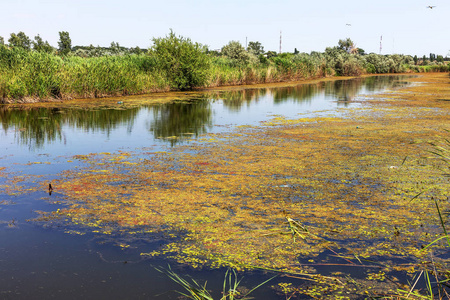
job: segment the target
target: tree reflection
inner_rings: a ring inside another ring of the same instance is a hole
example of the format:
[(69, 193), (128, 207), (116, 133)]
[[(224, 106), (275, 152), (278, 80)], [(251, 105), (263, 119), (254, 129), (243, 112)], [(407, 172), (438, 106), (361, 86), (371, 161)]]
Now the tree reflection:
[(205, 97), (194, 99), (188, 102), (177, 102), (164, 104), (157, 106), (151, 107), (153, 114), (153, 119), (149, 123), (149, 129), (153, 134), (155, 138), (159, 138), (169, 142), (172, 146), (176, 144), (184, 141), (192, 136), (197, 136), (208, 131), (212, 126), (212, 111), (210, 105), (210, 101)]
[(111, 132), (119, 126), (127, 124), (130, 129), (139, 109), (118, 110), (112, 109), (95, 110), (30, 107), (25, 106), (21, 108), (9, 108), (7, 105), (0, 108), (0, 117), (3, 130), (7, 133), (10, 129), (14, 129), (15, 138), (18, 143), (22, 145), (28, 145), (31, 149), (40, 148), (47, 143), (58, 141), (65, 139), (64, 130), (64, 126), (81, 129), (86, 132), (90, 132), (100, 131), (104, 132), (109, 136)]

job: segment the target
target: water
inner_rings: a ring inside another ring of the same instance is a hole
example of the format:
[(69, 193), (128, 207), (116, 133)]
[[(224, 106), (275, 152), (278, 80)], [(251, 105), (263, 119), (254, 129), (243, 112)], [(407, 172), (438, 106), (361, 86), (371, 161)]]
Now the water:
[[(397, 75), (360, 79), (284, 87), (245, 89), (232, 89), (220, 92), (195, 93), (185, 96), (185, 100), (164, 104), (126, 106), (117, 102), (128, 104), (136, 100), (125, 98), (111, 100), (110, 105), (88, 109), (80, 107), (11, 108), (7, 106), (0, 107), (1, 130), (0, 135), (0, 186), (5, 183), (7, 176), (1, 176), (2, 167), (12, 176), (35, 175), (50, 179), (62, 171), (74, 167), (66, 161), (74, 155), (84, 155), (89, 153), (127, 151), (146, 148), (156, 151), (190, 142), (205, 134), (233, 130), (234, 126), (257, 125), (276, 116), (283, 116), (287, 118), (310, 117), (320, 114), (338, 113), (340, 108), (358, 108), (365, 99), (361, 95), (375, 93), (404, 84)], [(164, 240), (148, 241), (144, 239), (135, 241), (132, 247), (123, 249), (116, 245), (121, 238), (119, 234), (100, 241), (93, 233), (78, 235), (76, 225), (72, 228), (53, 226), (27, 221), (37, 216), (36, 210), (48, 211), (57, 209), (59, 204), (44, 200), (49, 198), (47, 192), (43, 191), (17, 196), (0, 195), (0, 299), (177, 299), (178, 295), (170, 291), (181, 289), (164, 275), (154, 270), (154, 266), (167, 266), (168, 262), (164, 258), (144, 259), (139, 254), (157, 248)], [(181, 274), (190, 274), (200, 282), (208, 279), (208, 287), (221, 291), (224, 270), (195, 271), (186, 266), (173, 266)], [(247, 273), (243, 285), (254, 286), (268, 277), (261, 272)], [(258, 299), (285, 299), (270, 289), (262, 289), (253, 295)]]

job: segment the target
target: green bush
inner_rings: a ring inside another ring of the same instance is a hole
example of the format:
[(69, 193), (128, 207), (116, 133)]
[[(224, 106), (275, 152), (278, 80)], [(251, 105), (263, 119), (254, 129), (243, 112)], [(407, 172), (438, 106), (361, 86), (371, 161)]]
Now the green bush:
[(148, 54), (156, 58), (159, 68), (164, 71), (173, 88), (183, 90), (187, 90), (196, 87), (201, 87), (205, 85), (208, 79), (211, 65), (210, 57), (207, 54), (207, 48), (198, 43), (193, 43), (190, 39), (179, 36), (178, 38), (172, 30), (166, 38), (153, 38), (153, 45)]

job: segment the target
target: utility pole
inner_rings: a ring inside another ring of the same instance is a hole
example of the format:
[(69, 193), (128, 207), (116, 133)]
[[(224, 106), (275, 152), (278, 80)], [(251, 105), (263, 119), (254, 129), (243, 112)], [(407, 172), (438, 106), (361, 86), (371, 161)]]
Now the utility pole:
[(380, 55), (382, 52), (382, 36), (381, 34), (380, 41)]
[(280, 31), (280, 41), (279, 54), (283, 53), (282, 52), (282, 31)]

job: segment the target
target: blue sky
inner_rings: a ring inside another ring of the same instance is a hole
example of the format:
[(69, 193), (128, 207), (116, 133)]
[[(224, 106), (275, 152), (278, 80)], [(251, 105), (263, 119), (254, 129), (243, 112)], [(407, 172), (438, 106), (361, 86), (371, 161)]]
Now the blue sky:
[[(296, 47), (300, 52), (324, 51), (326, 47), (337, 45), (339, 39), (351, 38), (357, 46), (368, 52), (380, 53), (380, 37), (382, 36), (382, 54), (400, 53), (422, 56), (431, 53), (450, 57), (450, 0), (389, 0), (365, 1), (343, 0), (339, 1), (325, 0), (298, 1), (290, 0), (231, 0), (223, 1), (201, 0), (184, 1), (180, 0), (147, 1), (141, 0), (0, 0), (1, 15), (0, 20), (0, 35), (7, 40), (12, 32), (24, 31), (32, 40), (37, 34), (56, 47), (60, 31), (68, 31), (72, 40), (72, 46), (79, 45), (109, 46), (112, 41), (118, 42), (121, 46), (148, 48), (153, 37), (164, 37), (172, 28), (176, 34), (206, 45), (213, 49), (219, 49), (233, 39), (239, 41), (245, 46), (246, 41), (260, 41), (266, 50), (279, 51), (280, 31), (282, 31), (282, 52), (293, 52)], [(429, 4), (437, 7), (432, 9), (426, 8)]]

